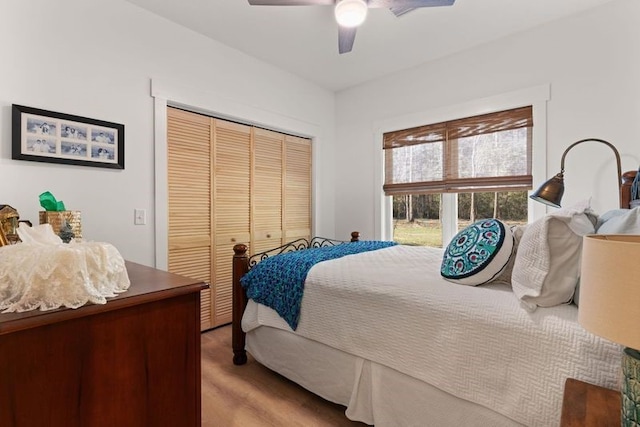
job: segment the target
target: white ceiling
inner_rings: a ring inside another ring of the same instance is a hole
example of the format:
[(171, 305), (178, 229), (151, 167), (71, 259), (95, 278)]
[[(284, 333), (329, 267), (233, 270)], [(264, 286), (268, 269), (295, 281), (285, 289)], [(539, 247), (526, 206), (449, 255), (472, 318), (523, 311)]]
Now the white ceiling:
[(302, 77), (332, 91), (338, 91), (378, 77), (441, 57), (569, 15), (574, 14), (613, 0), (456, 0), (454, 6), (418, 9), (397, 19), (388, 9), (370, 9), (367, 19), (358, 30), (352, 52), (339, 56), (337, 49), (337, 27), (331, 6), (250, 6), (246, 0), (126, 0), (134, 4), (252, 56)]

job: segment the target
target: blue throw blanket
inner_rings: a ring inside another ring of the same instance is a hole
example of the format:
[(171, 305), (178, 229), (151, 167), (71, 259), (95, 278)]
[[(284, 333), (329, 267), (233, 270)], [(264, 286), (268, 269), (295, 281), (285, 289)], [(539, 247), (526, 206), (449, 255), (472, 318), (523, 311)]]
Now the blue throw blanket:
[(290, 252), (268, 258), (260, 262), (241, 278), (241, 284), (245, 288), (247, 297), (252, 299), (275, 310), (290, 326), (294, 331), (297, 327), (300, 314), (300, 309), (304, 288), (304, 283), (308, 272), (316, 263), (349, 255), (388, 247), (397, 244), (393, 242), (375, 241), (361, 241), (342, 244), (335, 246), (308, 249)]

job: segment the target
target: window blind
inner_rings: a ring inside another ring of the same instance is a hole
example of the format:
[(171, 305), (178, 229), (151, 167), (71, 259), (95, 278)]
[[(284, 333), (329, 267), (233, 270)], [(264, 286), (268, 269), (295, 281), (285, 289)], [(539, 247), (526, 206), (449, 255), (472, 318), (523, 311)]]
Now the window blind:
[(385, 183), (383, 188), (386, 195), (443, 193), (448, 192), (512, 191), (529, 190), (532, 186), (531, 164), (533, 119), (530, 106), (385, 133), (382, 141), (385, 152)]

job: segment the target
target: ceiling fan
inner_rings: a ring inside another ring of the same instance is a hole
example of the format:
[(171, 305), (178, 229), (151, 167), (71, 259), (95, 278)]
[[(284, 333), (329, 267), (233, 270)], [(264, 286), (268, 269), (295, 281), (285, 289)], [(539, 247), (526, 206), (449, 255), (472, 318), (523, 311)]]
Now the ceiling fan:
[(338, 41), (339, 53), (343, 54), (351, 51), (354, 43), (357, 27), (363, 23), (369, 8), (387, 8), (398, 17), (418, 8), (424, 7), (451, 6), (456, 0), (248, 0), (250, 5), (280, 6), (298, 6), (321, 5), (330, 5), (335, 7), (335, 15), (339, 26)]

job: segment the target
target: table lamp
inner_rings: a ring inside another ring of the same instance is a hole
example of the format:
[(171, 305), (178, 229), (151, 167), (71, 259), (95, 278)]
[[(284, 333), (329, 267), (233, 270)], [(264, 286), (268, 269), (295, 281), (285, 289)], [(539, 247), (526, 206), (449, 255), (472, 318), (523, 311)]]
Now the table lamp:
[(532, 200), (538, 201), (547, 205), (559, 208), (564, 191), (564, 173), (565, 169), (564, 164), (567, 153), (575, 146), (585, 142), (598, 142), (607, 145), (613, 150), (617, 165), (617, 173), (616, 180), (618, 183), (618, 191), (621, 203), (622, 205), (621, 180), (621, 163), (619, 153), (615, 147), (610, 143), (604, 140), (595, 138), (590, 138), (577, 141), (570, 145), (564, 152), (561, 159), (561, 171), (541, 185), (539, 189), (529, 196)]
[(622, 356), (622, 390), (621, 425), (625, 427), (640, 425), (640, 351), (640, 323), (640, 284), (639, 279), (640, 235), (588, 235), (583, 238), (580, 287), (579, 323), (587, 330), (606, 339), (625, 346)]

